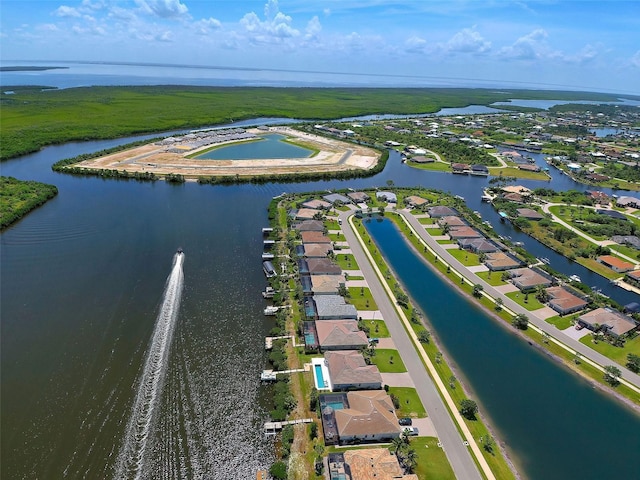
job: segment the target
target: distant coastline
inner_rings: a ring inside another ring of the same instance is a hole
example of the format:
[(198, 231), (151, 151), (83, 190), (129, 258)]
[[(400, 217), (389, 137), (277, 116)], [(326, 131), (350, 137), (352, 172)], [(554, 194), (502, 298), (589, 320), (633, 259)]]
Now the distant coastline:
[(4, 66), (0, 68), (0, 72), (11, 72), (32, 71), (42, 71), (60, 69), (69, 69), (69, 67), (57, 66)]

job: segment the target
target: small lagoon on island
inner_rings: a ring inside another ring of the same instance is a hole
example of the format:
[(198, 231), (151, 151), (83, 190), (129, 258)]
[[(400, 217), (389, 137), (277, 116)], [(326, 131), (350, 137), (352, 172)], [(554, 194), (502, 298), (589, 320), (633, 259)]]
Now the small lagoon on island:
[(258, 139), (241, 143), (218, 147), (211, 150), (196, 157), (197, 159), (220, 160), (239, 160), (262, 159), (301, 158), (310, 157), (314, 152), (311, 150), (285, 141), (286, 136), (278, 134), (268, 134), (264, 135), (260, 135)]

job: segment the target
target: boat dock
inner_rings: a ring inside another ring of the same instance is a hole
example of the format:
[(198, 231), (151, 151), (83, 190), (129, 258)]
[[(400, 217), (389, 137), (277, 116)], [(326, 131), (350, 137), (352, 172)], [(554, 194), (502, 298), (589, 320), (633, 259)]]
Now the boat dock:
[(315, 419), (309, 418), (299, 419), (280, 422), (266, 422), (264, 425), (264, 432), (266, 436), (273, 436), (285, 426), (288, 425), (293, 425), (313, 423)]
[(261, 381), (276, 381), (277, 375), (281, 374), (302, 373), (310, 370), (310, 366), (308, 369), (306, 366), (310, 364), (305, 364), (305, 368), (285, 370), (275, 371), (271, 369), (263, 370), (260, 377)]
[(275, 230), (271, 227), (264, 227), (262, 228), (262, 232), (264, 235), (268, 235), (274, 231)]
[(302, 346), (306, 345), (304, 343), (298, 344), (296, 342), (296, 337), (291, 335), (286, 335), (284, 336), (265, 337), (265, 350), (271, 350), (273, 347), (273, 341), (281, 339), (292, 339), (292, 341), (293, 347)]

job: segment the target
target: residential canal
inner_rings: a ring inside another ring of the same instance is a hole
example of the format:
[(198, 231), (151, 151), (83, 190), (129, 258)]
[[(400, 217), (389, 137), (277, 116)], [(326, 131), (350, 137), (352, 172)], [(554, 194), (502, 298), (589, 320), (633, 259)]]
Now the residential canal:
[[(467, 298), (460, 295), (430, 269), (408, 245), (392, 222), (386, 219), (365, 221), (366, 227), (390, 265), (427, 317), (443, 346), (456, 363), (479, 400), (481, 412), (487, 412), (511, 454), (515, 455), (520, 470), (530, 479), (568, 479), (639, 478), (640, 466), (628, 457), (629, 452), (640, 451), (640, 418), (630, 410), (615, 403), (580, 377), (572, 374), (489, 317)], [(593, 452), (599, 461), (588, 461), (582, 452)]]
[[(392, 154), (383, 173), (369, 179), (309, 183), (223, 186), (177, 185), (65, 175), (51, 171), (50, 166), (58, 160), (132, 141), (132, 138), (58, 145), (2, 164), (2, 175), (56, 184), (60, 195), (0, 235), (2, 337), (1, 342), (2, 386), (2, 478), (112, 478), (165, 285), (177, 247), (184, 248), (184, 290), (158, 407), (145, 472), (149, 478), (226, 478), (252, 478), (258, 468), (270, 465), (273, 445), (263, 439), (261, 427), (268, 414), (267, 395), (257, 381), (265, 359), (263, 340), (273, 323), (262, 315), (263, 301), (259, 293), (265, 284), (260, 258), (262, 247), (261, 227), (267, 224), (266, 206), (272, 197), (286, 191), (303, 191), (350, 187), (383, 186), (391, 179), (398, 185), (425, 185), (461, 195), (497, 227), (497, 218), (480, 203), (481, 189), (488, 179), (421, 172), (400, 163), (398, 155)], [(554, 403), (553, 407), (589, 430), (551, 431), (524, 448), (516, 447), (518, 438), (530, 436), (501, 418), (504, 409), (491, 391), (480, 393), (480, 385), (503, 377), (483, 376), (470, 367), (467, 377), (478, 391), (485, 412), (496, 420), (504, 439), (512, 446), (527, 476), (539, 478), (530, 459), (544, 458), (553, 436), (575, 445), (577, 435), (592, 443), (592, 448), (572, 451), (574, 456), (610, 445), (625, 453), (634, 451), (622, 425), (611, 424), (609, 437), (602, 437), (603, 424), (593, 411), (587, 416)], [(567, 386), (580, 380), (553, 363), (547, 368), (562, 380), (539, 388), (534, 394), (547, 399), (551, 390), (566, 403), (579, 397)], [(505, 349), (528, 350), (526, 345), (507, 342), (497, 335), (489, 341), (492, 355)], [(625, 410), (604, 396), (596, 408), (606, 412)], [(618, 456), (598, 455), (597, 463), (618, 469)], [(532, 431), (539, 427), (526, 407), (521, 420)], [(551, 187), (563, 189), (565, 176), (554, 176)], [(470, 318), (482, 321), (482, 313), (473, 311)], [(547, 361), (540, 356), (529, 359), (535, 364)], [(541, 246), (542, 256), (553, 257)], [(594, 469), (595, 460), (584, 462)], [(528, 248), (537, 242), (525, 240)]]

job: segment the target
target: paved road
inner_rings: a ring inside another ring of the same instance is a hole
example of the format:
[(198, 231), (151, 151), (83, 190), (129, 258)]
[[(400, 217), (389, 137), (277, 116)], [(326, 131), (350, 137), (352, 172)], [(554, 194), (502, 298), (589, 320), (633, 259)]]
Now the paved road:
[(623, 379), (640, 388), (640, 376), (617, 364), (612, 360), (570, 337), (523, 307), (501, 293), (497, 289), (478, 277), (449, 253), (434, 239), (411, 213), (404, 211), (398, 211), (410, 224), (417, 233), (432, 250), (455, 270), (461, 273), (474, 284), (480, 284), (488, 295), (494, 298), (502, 298), (504, 306), (517, 314), (521, 313), (526, 315), (532, 324), (577, 352), (582, 356), (602, 366), (615, 365), (621, 370)]
[(340, 212), (344, 234), (351, 247), (352, 251), (361, 270), (368, 283), (372, 294), (380, 310), (391, 335), (414, 383), (418, 394), (434, 425), (441, 443), (457, 478), (466, 480), (483, 479), (473, 459), (468, 447), (463, 444), (463, 439), (457, 429), (432, 380), (429, 376), (387, 294), (369, 261), (352, 228), (347, 219), (353, 212)]

